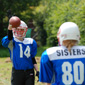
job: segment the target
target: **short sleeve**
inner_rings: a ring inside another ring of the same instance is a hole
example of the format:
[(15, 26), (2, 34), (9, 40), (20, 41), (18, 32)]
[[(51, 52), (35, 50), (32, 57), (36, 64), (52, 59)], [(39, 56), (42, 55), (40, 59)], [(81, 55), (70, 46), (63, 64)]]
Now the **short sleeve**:
[(36, 56), (37, 52), (37, 44), (35, 40), (33, 40), (32, 49), (32, 53), (31, 54), (32, 58)]
[(40, 65), (40, 69), (39, 80), (40, 82), (51, 83), (53, 76), (53, 68), (52, 63), (49, 59), (46, 51), (45, 50), (41, 57)]

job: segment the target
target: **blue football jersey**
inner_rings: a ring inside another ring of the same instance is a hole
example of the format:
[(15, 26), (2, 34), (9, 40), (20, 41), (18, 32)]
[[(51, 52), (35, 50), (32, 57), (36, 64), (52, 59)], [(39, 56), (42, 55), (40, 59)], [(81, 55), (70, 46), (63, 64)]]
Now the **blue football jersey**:
[(39, 80), (40, 82), (51, 83), (53, 85), (85, 85), (85, 46), (73, 46), (71, 50), (71, 52), (69, 52), (65, 46), (61, 46), (57, 47), (53, 47), (49, 48), (45, 51), (42, 54), (40, 64), (40, 71)]
[(25, 38), (23, 39), (25, 40), (21, 41), (14, 37), (13, 38), (12, 40), (8, 40), (8, 36), (5, 36), (2, 40), (2, 44), (3, 46), (8, 48), (10, 53), (10, 58), (13, 64), (13, 67), (17, 70), (23, 70), (30, 69), (34, 68), (32, 61), (32, 58), (35, 57), (35, 56), (37, 52), (37, 44), (35, 40), (31, 38)]

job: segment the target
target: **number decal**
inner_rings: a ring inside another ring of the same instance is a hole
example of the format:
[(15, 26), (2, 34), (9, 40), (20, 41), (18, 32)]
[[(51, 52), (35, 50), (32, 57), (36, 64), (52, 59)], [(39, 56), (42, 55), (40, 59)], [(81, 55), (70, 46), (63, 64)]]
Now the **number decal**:
[(24, 53), (27, 57), (28, 59), (30, 55), (30, 47), (28, 45)]
[(71, 73), (72, 69), (71, 70), (72, 67), (70, 63), (68, 62), (64, 62), (62, 66), (62, 69), (63, 73), (64, 73), (62, 77), (64, 85), (65, 84), (71, 84), (73, 82), (73, 78)]
[(20, 48), (20, 58), (23, 58), (23, 53), (22, 46), (23, 45), (19, 44)]
[(73, 69), (77, 69), (75, 70), (74, 71), (74, 80), (76, 83), (77, 84), (82, 84), (84, 80), (84, 64), (80, 61), (78, 61), (74, 63), (73, 68)]
[[(31, 47), (27, 46), (24, 52), (24, 54), (28, 59), (30, 56), (30, 48)], [(22, 46), (23, 45), (19, 44), (20, 50), (20, 58), (23, 58), (23, 51)]]
[(72, 84), (73, 80), (76, 84), (82, 84), (84, 80), (84, 64), (80, 61), (76, 61), (73, 65), (73, 74), (71, 73), (72, 71), (72, 65), (68, 62), (64, 62), (62, 65), (62, 72), (63, 70), (62, 80), (64, 84)]

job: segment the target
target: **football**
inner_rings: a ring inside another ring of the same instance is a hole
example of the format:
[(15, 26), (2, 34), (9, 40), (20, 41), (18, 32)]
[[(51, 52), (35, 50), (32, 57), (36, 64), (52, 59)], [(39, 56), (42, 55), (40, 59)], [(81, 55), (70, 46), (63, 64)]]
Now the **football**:
[(12, 16), (9, 20), (9, 24), (13, 25), (11, 26), (15, 28), (19, 26), (20, 26), (21, 20), (20, 22), (20, 18), (16, 16)]

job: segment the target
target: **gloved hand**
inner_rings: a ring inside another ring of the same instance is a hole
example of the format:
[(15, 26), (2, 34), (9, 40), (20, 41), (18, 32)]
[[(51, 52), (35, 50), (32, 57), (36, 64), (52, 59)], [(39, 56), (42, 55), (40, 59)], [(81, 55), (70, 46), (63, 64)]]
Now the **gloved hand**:
[(39, 70), (38, 72), (37, 70), (36, 75), (38, 78), (37, 83), (39, 80)]

